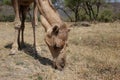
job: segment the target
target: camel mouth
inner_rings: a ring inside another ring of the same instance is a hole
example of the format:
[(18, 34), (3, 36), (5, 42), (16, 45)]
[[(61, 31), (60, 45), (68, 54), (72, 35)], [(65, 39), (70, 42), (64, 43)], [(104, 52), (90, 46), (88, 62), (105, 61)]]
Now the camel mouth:
[(53, 46), (54, 50), (59, 50), (63, 49), (64, 46), (59, 46), (55, 45)]

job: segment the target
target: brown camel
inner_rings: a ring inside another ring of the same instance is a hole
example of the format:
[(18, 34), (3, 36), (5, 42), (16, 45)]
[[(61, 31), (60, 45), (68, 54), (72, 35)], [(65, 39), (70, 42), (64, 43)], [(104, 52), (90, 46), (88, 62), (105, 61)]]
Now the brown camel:
[(64, 68), (66, 61), (66, 57), (65, 50), (67, 43), (68, 34), (69, 30), (67, 26), (61, 19), (58, 13), (54, 8), (52, 4), (51, 0), (35, 0), (39, 11), (41, 14), (41, 23), (45, 29), (46, 32), (45, 41), (49, 48), (52, 54), (53, 58), (53, 66), (58, 69), (61, 70)]
[[(36, 52), (36, 48), (35, 35), (35, 25), (37, 25), (37, 8), (35, 3), (34, 2), (34, 0), (11, 0), (12, 2), (15, 13), (15, 22), (14, 20), (15, 26), (15, 40), (12, 47), (11, 52), (11, 54), (15, 54), (18, 49), (22, 49), (20, 48), (24, 46), (24, 33), (25, 23), (26, 15), (29, 10), (29, 7), (33, 2), (34, 3), (34, 7), (33, 16), (34, 14), (32, 22), (33, 31), (34, 39), (34, 44), (33, 45)], [(20, 43), (20, 38), (21, 38), (21, 42)], [(20, 36), (21, 34), (21, 37)]]
[[(22, 31), (22, 45), (24, 42), (23, 35), (24, 27), (25, 17), (30, 4), (33, 2), (34, 2), (34, 5), (37, 5), (37, 8), (35, 7), (34, 8), (34, 17), (32, 27), (33, 25), (34, 39), (34, 47), (36, 51), (35, 36), (35, 29), (36, 19), (35, 15), (36, 9), (38, 8), (39, 11), (41, 15), (41, 23), (45, 29), (46, 32), (45, 41), (49, 48), (53, 57), (53, 66), (58, 69), (61, 70), (64, 68), (66, 61), (66, 55), (65, 50), (67, 43), (68, 34), (69, 30), (67, 26), (61, 19), (58, 13), (54, 8), (52, 4), (51, 0), (33, 0), (35, 1), (31, 0), (12, 0), (13, 5), (16, 15), (15, 20), (15, 24), (16, 22), (15, 27), (16, 31), (17, 31), (19, 32), (14, 35), (16, 35), (14, 45), (13, 43), (12, 53), (13, 51), (13, 54), (16, 49), (17, 41), (18, 43), (18, 47), (22, 46), (20, 44), (20, 31)], [(20, 18), (21, 16), (21, 20), (20, 22)], [(18, 35), (18, 39), (17, 37)]]

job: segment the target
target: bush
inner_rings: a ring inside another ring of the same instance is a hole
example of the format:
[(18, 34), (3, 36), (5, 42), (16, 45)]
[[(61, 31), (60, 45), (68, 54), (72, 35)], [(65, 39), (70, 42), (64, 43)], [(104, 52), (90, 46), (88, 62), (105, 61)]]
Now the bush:
[(81, 9), (79, 12), (80, 17), (80, 21), (89, 21), (90, 20), (89, 16), (85, 13), (85, 11)]
[(111, 10), (107, 9), (105, 10), (103, 10), (100, 14), (98, 18), (98, 20), (104, 22), (108, 22), (113, 21), (113, 12)]
[(3, 0), (3, 4), (10, 5), (11, 5), (11, 1), (9, 0)]
[(6, 15), (0, 15), (0, 21), (6, 22), (7, 21), (11, 22), (14, 21), (14, 15), (4, 16)]
[(115, 15), (114, 13), (114, 20), (120, 20), (120, 13), (116, 13)]

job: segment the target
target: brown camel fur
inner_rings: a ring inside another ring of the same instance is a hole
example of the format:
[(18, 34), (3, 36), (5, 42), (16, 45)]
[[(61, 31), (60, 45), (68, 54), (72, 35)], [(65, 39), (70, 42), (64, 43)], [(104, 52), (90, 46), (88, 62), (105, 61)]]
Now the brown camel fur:
[[(11, 0), (12, 2), (15, 13), (15, 22), (14, 20), (15, 26), (15, 40), (12, 47), (11, 54), (15, 54), (18, 49), (22, 49), (20, 48), (24, 46), (24, 33), (25, 23), (26, 15), (29, 10), (29, 6), (33, 3), (34, 3), (33, 19), (32, 22), (33, 32), (34, 38), (34, 42), (33, 46), (34, 46), (36, 52), (36, 48), (35, 35), (35, 25), (37, 25), (37, 8), (35, 3), (34, 2), (34, 0)], [(21, 42), (20, 43), (20, 38), (21, 38)], [(20, 36), (21, 34), (21, 37)]]
[(58, 69), (61, 70), (64, 68), (66, 61), (66, 57), (65, 50), (67, 43), (68, 34), (69, 30), (67, 26), (61, 19), (58, 13), (54, 8), (52, 4), (51, 0), (35, 0), (39, 11), (41, 14), (41, 23), (45, 29), (46, 32), (45, 41), (49, 48), (52, 54), (53, 58), (53, 66)]

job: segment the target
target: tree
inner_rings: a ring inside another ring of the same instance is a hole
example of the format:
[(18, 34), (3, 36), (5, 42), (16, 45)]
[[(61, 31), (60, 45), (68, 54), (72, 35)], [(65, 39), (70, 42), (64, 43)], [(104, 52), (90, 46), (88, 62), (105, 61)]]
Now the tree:
[(82, 0), (65, 0), (65, 6), (69, 8), (70, 9), (72, 9), (70, 10), (74, 12), (75, 20), (76, 23), (79, 19), (79, 15), (80, 5)]
[(100, 11), (100, 8), (102, 4), (105, 0), (65, 0), (65, 3), (66, 7), (67, 7), (73, 11), (74, 13), (75, 18), (75, 22), (79, 20), (80, 18), (79, 14), (80, 15), (79, 11), (80, 13), (80, 9), (83, 9), (88, 16), (89, 16), (90, 20), (96, 20)]
[(85, 11), (88, 16), (89, 16), (90, 20), (96, 20), (98, 16), (100, 9), (101, 5), (104, 0), (82, 0), (82, 7)]

